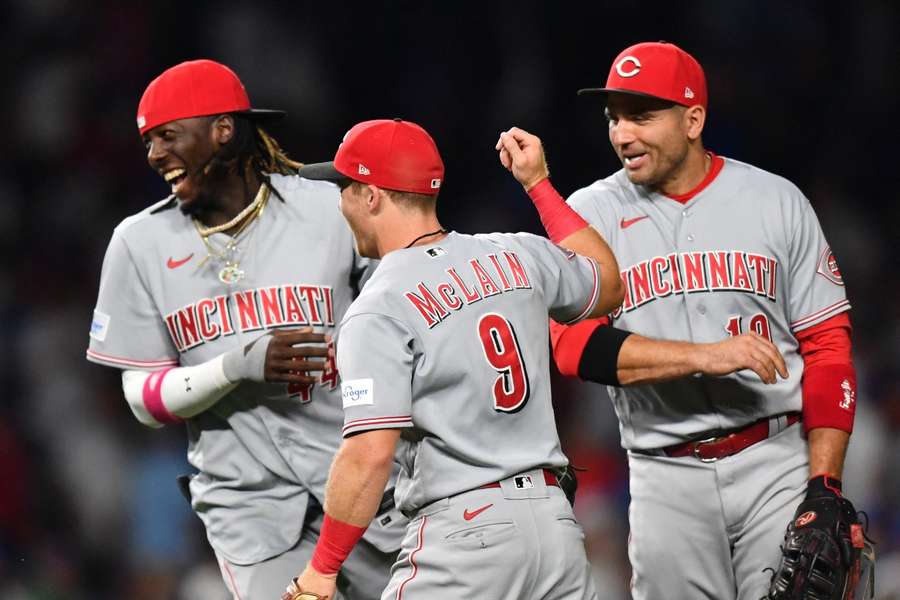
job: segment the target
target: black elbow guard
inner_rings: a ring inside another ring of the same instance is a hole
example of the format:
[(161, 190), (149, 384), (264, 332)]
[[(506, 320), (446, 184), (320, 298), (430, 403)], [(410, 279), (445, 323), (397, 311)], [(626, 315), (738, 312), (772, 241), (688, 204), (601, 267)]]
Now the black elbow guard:
[(613, 386), (620, 386), (617, 374), (617, 361), (620, 349), (626, 338), (631, 335), (630, 331), (615, 328), (611, 326), (600, 326), (595, 329), (586, 343), (579, 362), (578, 374), (581, 379)]

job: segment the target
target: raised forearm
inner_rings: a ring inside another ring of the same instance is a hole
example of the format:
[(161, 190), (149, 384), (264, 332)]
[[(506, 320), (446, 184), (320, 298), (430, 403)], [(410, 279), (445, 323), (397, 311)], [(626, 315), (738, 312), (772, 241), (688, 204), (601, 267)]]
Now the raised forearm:
[(824, 427), (811, 429), (808, 433), (810, 476), (825, 475), (838, 479), (842, 478), (843, 465), (849, 441), (850, 434), (842, 430)]

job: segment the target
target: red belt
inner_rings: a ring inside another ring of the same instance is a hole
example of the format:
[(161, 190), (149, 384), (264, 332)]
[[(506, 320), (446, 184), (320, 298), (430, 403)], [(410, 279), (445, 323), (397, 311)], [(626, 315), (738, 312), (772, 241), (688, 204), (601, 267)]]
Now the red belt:
[[(543, 469), (544, 480), (546, 485), (559, 487), (557, 476), (551, 471), (547, 469)], [(492, 482), (481, 486), (477, 489), (501, 488), (500, 482)], [(516, 475), (513, 479), (521, 477), (527, 477), (527, 475)]]
[[(737, 453), (769, 437), (769, 425), (770, 419), (766, 418), (724, 435), (674, 445), (662, 448), (662, 452), (668, 457), (677, 457), (692, 456), (704, 462), (711, 462)], [(801, 420), (800, 413), (796, 412), (787, 414), (787, 427), (795, 424)]]

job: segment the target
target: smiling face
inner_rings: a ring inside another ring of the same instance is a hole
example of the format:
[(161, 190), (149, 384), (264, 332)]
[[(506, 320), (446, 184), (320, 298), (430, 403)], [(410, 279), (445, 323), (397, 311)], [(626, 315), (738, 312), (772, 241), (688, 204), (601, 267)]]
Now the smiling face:
[[(178, 197), (183, 213), (193, 213), (204, 204), (210, 184), (209, 179), (208, 166), (223, 142), (223, 133), (220, 121), (227, 118), (195, 117), (168, 122), (158, 126), (143, 135), (143, 140), (148, 152), (147, 157), (150, 167), (159, 173), (167, 183), (171, 184), (172, 193)], [(231, 128), (224, 135), (230, 136)]]
[(699, 138), (699, 131), (687, 114), (689, 109), (663, 100), (630, 94), (613, 92), (609, 94), (606, 112), (609, 128), (609, 139), (631, 182), (657, 190), (664, 189), (668, 183), (679, 179), (689, 152), (691, 138)]

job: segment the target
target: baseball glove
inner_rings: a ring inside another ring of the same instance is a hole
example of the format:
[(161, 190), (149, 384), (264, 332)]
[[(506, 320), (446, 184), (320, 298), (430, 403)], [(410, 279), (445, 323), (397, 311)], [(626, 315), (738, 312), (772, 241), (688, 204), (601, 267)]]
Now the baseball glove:
[[(780, 564), (773, 573), (767, 600), (848, 600), (870, 596), (859, 596), (858, 592), (874, 594), (865, 581), (858, 591), (864, 561), (874, 556), (871, 545), (866, 539), (863, 527), (851, 502), (841, 495), (833, 480), (819, 477), (812, 479), (805, 500), (801, 503), (786, 530)], [(871, 563), (864, 571), (870, 571)]]
[(322, 596), (318, 594), (310, 592), (305, 592), (300, 589), (297, 578), (295, 576), (287, 588), (285, 593), (282, 595), (281, 600), (329, 600), (328, 596)]

